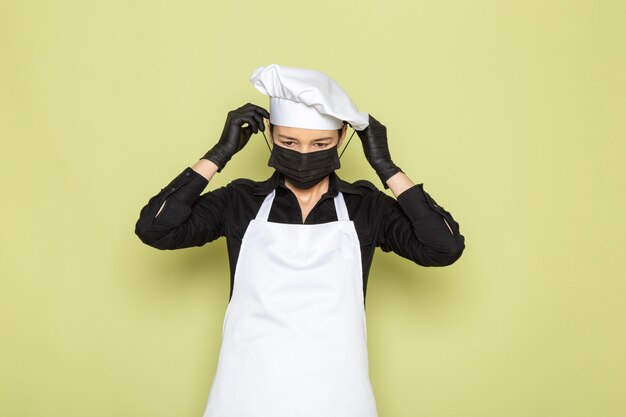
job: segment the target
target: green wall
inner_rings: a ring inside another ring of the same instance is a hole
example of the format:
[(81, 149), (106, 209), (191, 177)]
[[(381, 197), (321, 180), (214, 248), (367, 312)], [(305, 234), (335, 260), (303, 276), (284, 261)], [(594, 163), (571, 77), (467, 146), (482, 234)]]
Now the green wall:
[[(626, 5), (618, 1), (343, 1), (296, 2), (4, 1), (0, 3), (0, 115), (2, 203), (0, 222), (0, 415), (10, 417), (201, 417), (217, 362), (222, 322), (229, 291), (227, 255), (224, 238), (199, 248), (163, 252), (140, 243), (133, 230), (143, 204), (186, 167), (192, 165), (217, 141), (227, 112), (249, 101), (267, 107), (269, 101), (247, 81), (254, 68), (271, 63), (320, 69), (335, 79), (350, 95), (361, 111), (369, 112), (387, 126), (393, 160), (456, 218), (466, 239), (466, 251), (456, 264), (442, 268), (424, 268), (396, 255), (377, 250), (368, 285), (367, 308), (370, 369), (380, 417), (616, 417), (626, 415), (624, 236), (626, 104)], [(270, 175), (267, 147), (260, 133), (208, 185), (206, 192), (240, 177), (263, 179)], [(339, 175), (346, 180), (367, 179), (379, 184), (355, 135), (343, 158)]]

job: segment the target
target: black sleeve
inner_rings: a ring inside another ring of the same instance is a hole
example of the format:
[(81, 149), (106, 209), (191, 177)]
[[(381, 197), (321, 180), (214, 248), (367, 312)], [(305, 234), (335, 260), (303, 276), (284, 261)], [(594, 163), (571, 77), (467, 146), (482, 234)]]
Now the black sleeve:
[(135, 233), (143, 243), (161, 250), (170, 249), (176, 249), (203, 245), (225, 235), (226, 223), (227, 187), (222, 187), (200, 195), (208, 183), (207, 179), (189, 167), (188, 167), (156, 195), (150, 198), (146, 205), (140, 210), (140, 216), (135, 225)]
[(399, 195), (396, 200), (379, 190), (379, 205), (382, 216), (376, 245), (386, 252), (392, 251), (403, 257), (423, 266), (444, 266), (453, 264), (461, 255), (465, 247), (464, 236), (459, 233), (459, 225), (453, 218), (449, 212), (435, 202), (430, 195), (423, 190), (423, 184), (416, 184)]

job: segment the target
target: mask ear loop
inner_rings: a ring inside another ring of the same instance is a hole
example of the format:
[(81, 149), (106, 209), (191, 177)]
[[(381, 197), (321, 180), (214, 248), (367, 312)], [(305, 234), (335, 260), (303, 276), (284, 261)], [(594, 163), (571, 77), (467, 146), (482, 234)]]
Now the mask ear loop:
[(272, 151), (270, 147), (269, 143), (265, 135), (264, 131), (261, 131), (265, 139), (265, 141), (267, 145), (270, 152), (271, 153)]
[(356, 131), (353, 128), (353, 132), (350, 137), (348, 141), (344, 147), (340, 155), (339, 156), (339, 160), (343, 154), (348, 146), (352, 138), (352, 137)]

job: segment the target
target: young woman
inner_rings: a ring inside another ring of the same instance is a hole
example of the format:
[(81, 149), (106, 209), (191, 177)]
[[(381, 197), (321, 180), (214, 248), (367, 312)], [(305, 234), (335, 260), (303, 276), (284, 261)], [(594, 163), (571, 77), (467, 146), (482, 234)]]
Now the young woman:
[[(376, 404), (369, 379), (365, 311), (367, 279), (375, 248), (393, 252), (422, 266), (443, 266), (452, 264), (462, 255), (465, 245), (457, 222), (423, 190), (423, 184), (416, 184), (391, 161), (385, 126), (369, 115), (365, 124), (355, 124), (367, 160), (396, 198), (392, 198), (364, 179), (349, 184), (334, 172), (340, 167), (338, 149), (345, 139), (348, 122), (329, 118), (332, 110), (319, 116), (313, 112), (303, 118), (291, 108), (287, 110), (276, 103), (270, 112), (259, 106), (249, 103), (228, 113), (222, 135), (216, 145), (191, 167), (187, 168), (156, 195), (142, 208), (135, 232), (144, 243), (159, 249), (176, 249), (202, 245), (226, 236), (231, 270), (229, 302), (224, 319), (220, 354), (204, 417), (290, 417), (297, 416), (334, 417), (377, 417)], [(214, 175), (222, 170), (228, 161), (247, 144), (252, 134), (267, 131), (273, 144), (268, 164), (276, 169), (271, 177), (263, 181), (241, 178), (214, 190), (201, 194)]]

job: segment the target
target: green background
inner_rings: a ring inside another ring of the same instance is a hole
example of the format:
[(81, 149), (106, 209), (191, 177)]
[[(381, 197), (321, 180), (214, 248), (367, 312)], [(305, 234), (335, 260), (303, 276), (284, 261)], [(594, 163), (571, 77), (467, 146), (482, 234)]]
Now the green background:
[[(9, 417), (202, 416), (215, 368), (229, 286), (225, 239), (185, 250), (161, 251), (140, 243), (133, 230), (143, 204), (186, 167), (192, 165), (218, 140), (227, 112), (250, 101), (268, 108), (268, 100), (247, 81), (254, 68), (272, 63), (319, 69), (330, 75), (348, 92), (360, 111), (369, 112), (387, 127), (393, 160), (456, 218), (467, 241), (462, 258), (449, 268), (423, 268), (392, 253), (376, 252), (366, 296), (370, 369), (380, 417), (554, 417), (616, 417), (626, 415), (624, 216), (626, 105), (626, 5), (620, 1), (319, 1), (315, 2), (5, 1), (0, 2), (0, 115), (2, 199), (0, 221), (0, 415)], [(206, 192), (242, 176), (262, 180), (271, 174), (264, 137), (259, 133), (207, 187)], [(339, 175), (346, 180), (369, 179), (381, 187), (355, 135), (342, 159)]]

